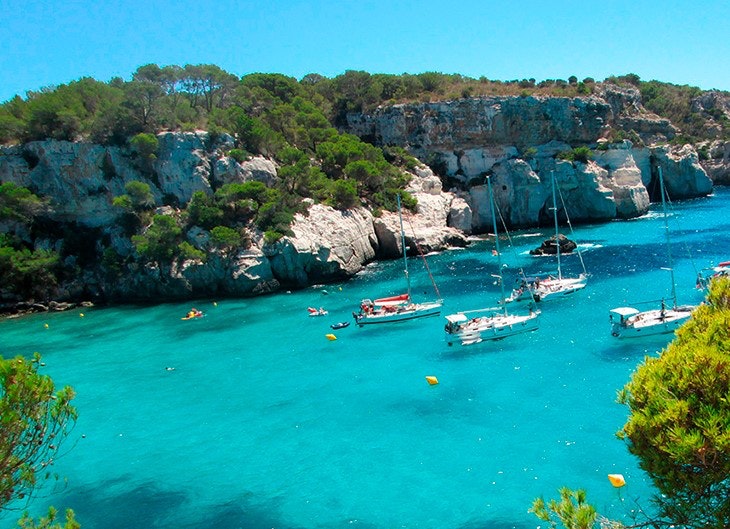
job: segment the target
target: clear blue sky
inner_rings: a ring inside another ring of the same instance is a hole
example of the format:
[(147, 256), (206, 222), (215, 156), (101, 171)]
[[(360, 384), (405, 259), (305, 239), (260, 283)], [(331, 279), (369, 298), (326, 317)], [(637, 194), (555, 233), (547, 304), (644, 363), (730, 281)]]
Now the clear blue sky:
[(532, 78), (537, 80), (593, 77), (597, 80), (633, 72), (642, 78), (730, 91), (730, 4), (727, 0), (683, 1), (602, 0), (598, 2), (565, 0), (516, 1), (464, 0), (447, 1), (347, 0), (262, 0), (254, 1), (216, 0), (127, 0), (0, 0), (0, 102), (40, 87), (65, 83), (87, 76), (106, 82), (116, 75), (128, 80), (139, 65), (155, 63), (161, 66), (212, 63), (238, 76), (254, 72), (282, 73), (299, 79), (310, 72), (333, 77), (349, 69), (394, 74), (435, 71), (501, 80)]

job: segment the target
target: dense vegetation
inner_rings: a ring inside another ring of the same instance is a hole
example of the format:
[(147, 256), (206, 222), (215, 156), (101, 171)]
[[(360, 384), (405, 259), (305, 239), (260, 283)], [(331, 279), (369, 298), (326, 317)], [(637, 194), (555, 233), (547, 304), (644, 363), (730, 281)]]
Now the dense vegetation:
[[(483, 96), (549, 96), (570, 97), (591, 95), (597, 87), (594, 78), (549, 79), (538, 82), (534, 79), (501, 81), (432, 72), (396, 75), (349, 71), (332, 79), (311, 73), (300, 80), (278, 74), (251, 74), (239, 78), (213, 65), (160, 66), (149, 64), (139, 68), (128, 82), (116, 77), (107, 83), (88, 78), (15, 97), (0, 106), (0, 143), (19, 142), (50, 138), (71, 140), (84, 139), (103, 144), (122, 144), (139, 132), (204, 129), (235, 134), (243, 151), (274, 156), (287, 145), (312, 153), (320, 142), (332, 137), (333, 128), (342, 125), (348, 112), (370, 110), (379, 105), (403, 102), (444, 100)], [(635, 73), (605, 79), (609, 82), (638, 89), (645, 108), (671, 120), (691, 139), (708, 139), (708, 123), (721, 125), (726, 135), (728, 120), (722, 108), (711, 107), (693, 111), (693, 102), (704, 93), (699, 88), (652, 81), (642, 81)]]

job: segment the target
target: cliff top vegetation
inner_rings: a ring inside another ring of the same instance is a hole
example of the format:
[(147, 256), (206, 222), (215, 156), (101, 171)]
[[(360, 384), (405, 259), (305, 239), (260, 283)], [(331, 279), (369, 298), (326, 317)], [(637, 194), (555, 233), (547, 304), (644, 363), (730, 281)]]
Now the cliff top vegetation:
[(397, 75), (350, 71), (333, 78), (311, 73), (299, 80), (279, 74), (258, 73), (237, 77), (214, 65), (161, 66), (149, 64), (137, 69), (129, 82), (117, 77), (105, 83), (89, 78), (15, 97), (0, 106), (0, 143), (15, 143), (46, 139), (81, 140), (104, 144), (120, 144), (139, 132), (155, 133), (164, 130), (203, 130), (228, 132), (236, 136), (242, 148), (254, 154), (275, 155), (286, 145), (313, 152), (327, 129), (344, 125), (347, 113), (370, 111), (380, 105), (449, 100), (473, 97), (506, 96), (584, 97), (593, 94), (603, 82), (638, 90), (644, 108), (668, 119), (683, 131), (685, 140), (696, 141), (717, 137), (718, 125), (724, 138), (728, 135), (728, 93), (652, 81), (643, 81), (635, 74), (610, 77), (601, 82), (588, 78), (551, 79), (540, 81), (529, 79), (502, 81), (433, 72)]

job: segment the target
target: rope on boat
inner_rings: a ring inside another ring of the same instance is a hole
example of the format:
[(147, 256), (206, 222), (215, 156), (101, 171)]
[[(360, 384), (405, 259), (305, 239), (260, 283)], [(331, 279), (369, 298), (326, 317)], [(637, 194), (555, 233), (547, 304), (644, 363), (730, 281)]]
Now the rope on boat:
[(414, 233), (413, 240), (417, 250), (424, 264), (426, 270), (431, 281), (436, 294), (438, 299), (442, 299), (440, 292), (431, 271), (427, 261), (419, 244), (415, 234), (415, 230), (412, 224), (410, 216), (405, 216), (413, 235)]
[[(508, 240), (510, 249), (512, 253), (515, 260), (518, 260), (518, 256), (515, 251), (515, 247), (512, 240), (504, 218), (498, 205), (497, 205), (495, 199), (494, 205), (496, 212), (498, 215), (503, 228), (503, 232), (504, 232)], [(527, 277), (522, 266), (519, 269), (519, 276), (522, 282), (527, 283)], [(531, 303), (535, 303), (536, 301), (533, 290), (531, 289), (527, 289), (530, 295), (531, 299)]]
[[(569, 217), (567, 208), (561, 191), (559, 186), (555, 186), (560, 199), (563, 210), (565, 214), (567, 223), (570, 230), (571, 236), (575, 237), (572, 225)], [(576, 250), (578, 254), (582, 267), (584, 275), (587, 275), (587, 272), (582, 255), (579, 248), (579, 245), (576, 244)], [(556, 234), (556, 245), (559, 244), (559, 241)]]

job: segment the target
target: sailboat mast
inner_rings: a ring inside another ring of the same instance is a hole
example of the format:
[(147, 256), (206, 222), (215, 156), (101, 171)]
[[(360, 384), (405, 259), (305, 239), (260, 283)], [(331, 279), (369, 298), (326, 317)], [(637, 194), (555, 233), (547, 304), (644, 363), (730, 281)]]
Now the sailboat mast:
[(501, 304), (503, 312), (506, 316), (507, 313), (505, 299), (505, 291), (502, 273), (502, 268), (501, 253), (499, 245), (499, 235), (497, 227), (496, 214), (496, 206), (492, 190), (491, 181), (490, 177), (487, 175), (487, 180), (488, 192), (490, 200), (490, 207), (492, 215), (493, 227), (495, 238), (495, 249), (497, 254), (498, 262), (499, 279), (501, 291)]
[(671, 250), (670, 236), (667, 215), (664, 180), (663, 179), (662, 169), (660, 165), (658, 169), (660, 185), (664, 223), (667, 249), (668, 265), (671, 277), (672, 293), (673, 306), (675, 309), (677, 305), (676, 288), (676, 284), (675, 280)]
[(401, 208), (401, 203), (400, 194), (397, 195), (397, 200), (399, 219), (400, 224), (401, 240), (402, 249), (404, 265), (404, 272), (406, 280), (407, 286), (407, 291), (408, 299), (410, 302), (411, 294), (411, 287), (409, 275), (408, 270), (407, 259), (407, 255), (403, 222)]
[(561, 266), (560, 246), (559, 235), (559, 231), (557, 211), (556, 194), (556, 182), (555, 180), (554, 171), (551, 171), (552, 188), (553, 204), (553, 210), (555, 229), (555, 237), (556, 247), (558, 279), (562, 279)]

